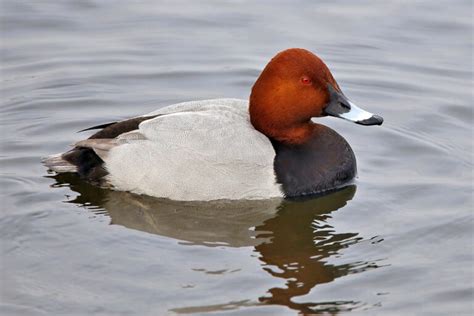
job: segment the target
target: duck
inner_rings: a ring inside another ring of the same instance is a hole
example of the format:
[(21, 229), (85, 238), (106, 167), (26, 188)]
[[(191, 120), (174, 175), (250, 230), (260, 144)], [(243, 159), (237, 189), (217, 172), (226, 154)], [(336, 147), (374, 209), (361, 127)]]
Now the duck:
[(339, 189), (353, 183), (357, 170), (355, 155), (348, 142), (334, 130), (317, 122), (317, 118), (328, 116), (344, 119), (365, 126), (382, 125), (383, 118), (358, 107), (345, 96), (326, 64), (315, 54), (303, 48), (290, 48), (276, 54), (265, 67), (253, 85), (249, 99), (218, 99), (191, 101), (166, 106), (147, 114), (120, 121), (95, 126), (81, 131), (97, 130), (92, 136), (78, 142), (68, 151), (46, 157), (42, 162), (55, 173), (75, 173), (88, 182), (103, 188), (180, 201), (245, 200), (256, 200), (276, 198), (295, 198), (315, 195)]

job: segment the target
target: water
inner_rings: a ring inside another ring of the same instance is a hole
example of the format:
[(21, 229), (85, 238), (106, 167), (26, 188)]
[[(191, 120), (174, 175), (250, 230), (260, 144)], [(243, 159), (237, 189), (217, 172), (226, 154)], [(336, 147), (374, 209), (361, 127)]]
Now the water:
[[(10, 1), (1, 3), (2, 78), (1, 107), (1, 186), (2, 203), (0, 219), (1, 252), (1, 315), (123, 315), (209, 314), (289, 315), (316, 312), (370, 315), (467, 315), (473, 313), (472, 120), (472, 1), (259, 1), (165, 1), (157, 2), (119, 1)], [(320, 120), (347, 138), (358, 158), (359, 176), (355, 186), (318, 199), (297, 202), (179, 203), (96, 189), (74, 177), (49, 175), (40, 162), (41, 157), (61, 151), (87, 135), (75, 132), (87, 127), (145, 113), (174, 102), (221, 97), (248, 98), (251, 85), (272, 55), (288, 47), (304, 47), (317, 53), (326, 61), (346, 95), (365, 109), (383, 116), (386, 122), (380, 127), (363, 127), (333, 118)]]

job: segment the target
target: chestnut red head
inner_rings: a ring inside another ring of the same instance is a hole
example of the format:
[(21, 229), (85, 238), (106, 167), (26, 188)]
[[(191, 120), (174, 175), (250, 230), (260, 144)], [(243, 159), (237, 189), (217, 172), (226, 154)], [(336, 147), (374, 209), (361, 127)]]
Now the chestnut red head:
[[(304, 49), (292, 48), (278, 53), (267, 65), (255, 83), (251, 92), (249, 109), (251, 121), (255, 128), (269, 137), (283, 142), (294, 143), (304, 142), (311, 132), (311, 118), (329, 115), (344, 118), (365, 125), (380, 125), (383, 121), (381, 117), (375, 116), (358, 108), (344, 96), (327, 66), (318, 56)], [(353, 111), (352, 115), (348, 114)]]

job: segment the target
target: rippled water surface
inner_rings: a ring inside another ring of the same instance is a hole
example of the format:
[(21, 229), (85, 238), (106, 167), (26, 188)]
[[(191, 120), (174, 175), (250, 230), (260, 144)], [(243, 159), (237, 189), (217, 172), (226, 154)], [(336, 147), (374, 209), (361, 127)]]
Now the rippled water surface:
[[(472, 121), (472, 1), (342, 1), (40, 1), (7, 0), (1, 2), (1, 194), (0, 231), (1, 240), (0, 293), (2, 315), (161, 315), (172, 314), (289, 315), (320, 312), (371, 315), (468, 315), (473, 313)], [(320, 120), (338, 131), (351, 143), (358, 160), (359, 177), (355, 186), (313, 200), (203, 203), (180, 203), (95, 188), (72, 176), (50, 175), (40, 162), (41, 157), (67, 149), (69, 145), (89, 134), (75, 132), (87, 127), (145, 113), (176, 102), (221, 97), (248, 98), (250, 88), (263, 67), (276, 52), (289, 47), (303, 47), (318, 53), (327, 63), (347, 96), (368, 110), (383, 115), (386, 121), (382, 127), (365, 127), (334, 119)]]

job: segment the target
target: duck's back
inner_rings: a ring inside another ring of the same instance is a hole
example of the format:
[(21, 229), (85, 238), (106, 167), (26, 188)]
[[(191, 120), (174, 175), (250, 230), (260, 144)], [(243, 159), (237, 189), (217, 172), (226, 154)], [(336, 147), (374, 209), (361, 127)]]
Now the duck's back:
[[(163, 108), (146, 115), (153, 118), (142, 121), (137, 129), (120, 135), (111, 141), (98, 139), (92, 139), (80, 142), (80, 146), (91, 147), (104, 162), (104, 168), (107, 173), (104, 177), (107, 183), (116, 189), (178, 200), (252, 199), (260, 199), (283, 196), (276, 182), (273, 165), (275, 152), (268, 138), (254, 129), (249, 120), (247, 101), (232, 99), (218, 99), (182, 103)], [(102, 146), (107, 143), (111, 146)]]

